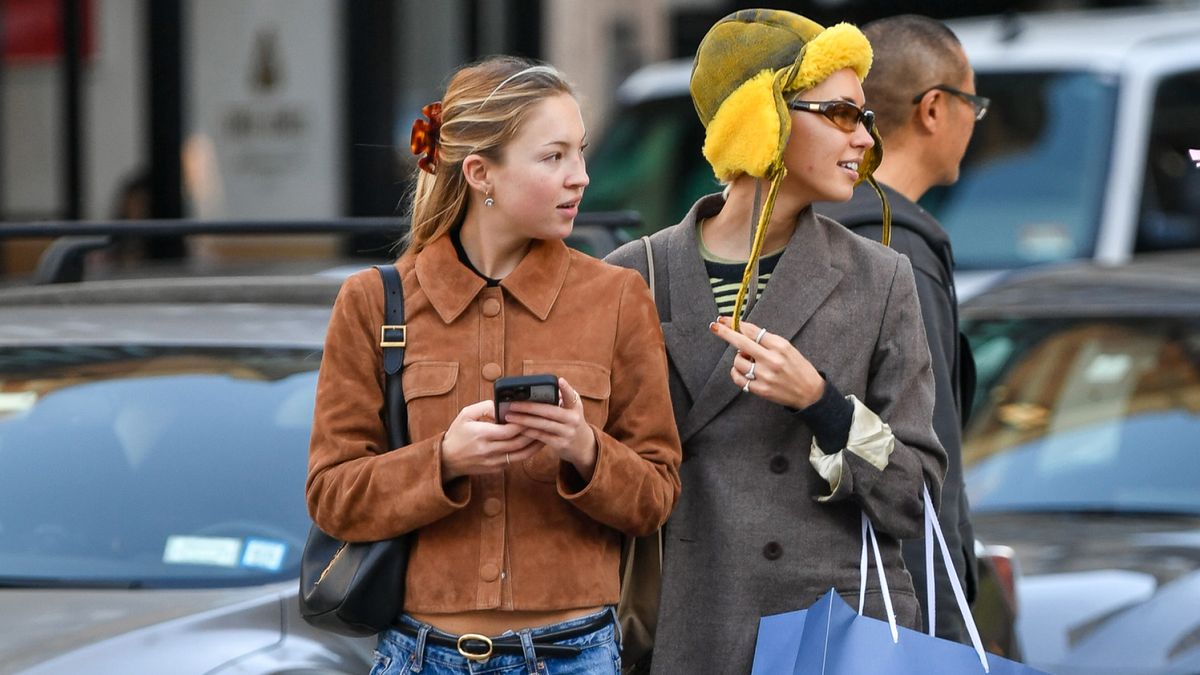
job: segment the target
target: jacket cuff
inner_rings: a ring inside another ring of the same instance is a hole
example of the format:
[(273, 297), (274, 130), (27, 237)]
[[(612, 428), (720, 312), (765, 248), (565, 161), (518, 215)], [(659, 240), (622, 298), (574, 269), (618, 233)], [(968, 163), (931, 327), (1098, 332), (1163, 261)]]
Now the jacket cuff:
[[(810, 463), (818, 473), (830, 486), (830, 494), (816, 498), (818, 502), (838, 501), (847, 497), (854, 491), (852, 476), (855, 462), (851, 462), (849, 471), (844, 453), (849, 453), (869, 466), (858, 466), (862, 470), (877, 476), (887, 467), (895, 447), (895, 439), (889, 425), (851, 394), (845, 400), (852, 406), (853, 416), (845, 449), (832, 454), (823, 453), (815, 436), (810, 449)], [(874, 481), (869, 479), (865, 484), (872, 485)]]
[(434, 451), (436, 462), (435, 475), (436, 483), (442, 487), (441, 494), (444, 503), (454, 510), (461, 509), (469, 503), (471, 496), (471, 482), (469, 476), (460, 476), (448, 482), (443, 482), (442, 471), (442, 443), (444, 439), (444, 434), (436, 439)]

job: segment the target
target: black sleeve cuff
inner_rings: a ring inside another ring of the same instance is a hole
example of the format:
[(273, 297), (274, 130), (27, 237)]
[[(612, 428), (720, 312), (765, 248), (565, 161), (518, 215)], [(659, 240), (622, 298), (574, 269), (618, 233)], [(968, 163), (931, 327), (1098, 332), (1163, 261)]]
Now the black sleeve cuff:
[(813, 431), (817, 443), (823, 452), (830, 454), (838, 452), (846, 447), (853, 418), (854, 407), (827, 378), (824, 373), (820, 373), (825, 381), (824, 393), (820, 399), (806, 408), (795, 411)]

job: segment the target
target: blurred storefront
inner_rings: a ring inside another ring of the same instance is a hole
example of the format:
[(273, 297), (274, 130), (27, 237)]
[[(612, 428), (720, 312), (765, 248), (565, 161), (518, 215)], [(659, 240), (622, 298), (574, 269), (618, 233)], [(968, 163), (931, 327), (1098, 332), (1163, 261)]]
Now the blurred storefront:
[[(224, 219), (301, 218), (397, 214), (414, 166), (407, 151), (409, 126), (423, 104), (433, 100), (454, 66), (492, 53), (512, 53), (547, 60), (565, 70), (578, 85), (592, 133), (600, 131), (615, 86), (637, 67), (668, 56), (667, 0), (439, 0), (2, 0), (0, 22), (5, 48), (0, 77), (0, 219), (10, 221), (139, 217)], [(6, 250), (0, 262), (10, 272), (32, 264), (30, 251)]]

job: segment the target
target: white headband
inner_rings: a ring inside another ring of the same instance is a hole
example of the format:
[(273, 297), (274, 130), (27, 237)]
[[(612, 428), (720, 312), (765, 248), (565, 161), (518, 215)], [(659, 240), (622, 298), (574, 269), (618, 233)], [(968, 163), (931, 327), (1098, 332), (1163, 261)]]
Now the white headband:
[(556, 77), (561, 77), (560, 73), (554, 67), (546, 65), (536, 65), (524, 69), (508, 77), (496, 86), (492, 91), (477, 108), (482, 108), (490, 99), (495, 94), (506, 84), (512, 80), (528, 73), (542, 73)]

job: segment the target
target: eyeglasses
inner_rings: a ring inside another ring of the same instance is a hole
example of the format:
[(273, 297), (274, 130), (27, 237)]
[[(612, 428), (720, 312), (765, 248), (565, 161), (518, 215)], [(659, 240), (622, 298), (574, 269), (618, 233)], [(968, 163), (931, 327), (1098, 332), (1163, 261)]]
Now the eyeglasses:
[(917, 105), (929, 91), (938, 90), (960, 97), (967, 102), (973, 107), (975, 114), (975, 120), (980, 121), (986, 116), (991, 102), (989, 98), (967, 93), (944, 84), (939, 84), (930, 87), (913, 98), (912, 103)]
[(813, 102), (807, 101), (794, 100), (788, 103), (788, 107), (793, 110), (817, 113), (821, 114), (842, 130), (852, 134), (860, 123), (869, 131), (874, 125), (875, 114), (871, 111), (862, 109), (850, 102), (841, 100)]

